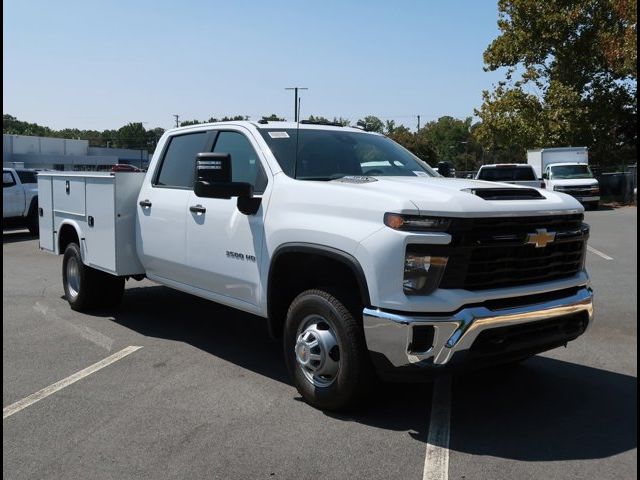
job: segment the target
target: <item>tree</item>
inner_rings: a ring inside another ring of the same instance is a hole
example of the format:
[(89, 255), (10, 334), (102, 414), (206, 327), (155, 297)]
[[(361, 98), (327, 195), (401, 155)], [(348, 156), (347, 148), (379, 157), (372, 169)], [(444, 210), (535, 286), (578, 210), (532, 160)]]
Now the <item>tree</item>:
[(41, 126), (35, 123), (30, 123), (18, 120), (17, 118), (7, 114), (3, 114), (3, 133), (6, 134), (20, 135), (41, 136), (52, 136), (53, 131), (48, 127)]
[(459, 119), (449, 116), (443, 116), (434, 121), (429, 122), (417, 133), (417, 137), (424, 143), (428, 145), (435, 153), (435, 157), (437, 161), (449, 161), (453, 163), (457, 169), (463, 171), (475, 168), (476, 164), (476, 159), (481, 158), (481, 147), (474, 138), (471, 132), (472, 120), (470, 116), (464, 119)]
[(437, 155), (434, 149), (424, 137), (411, 132), (408, 128), (403, 125), (397, 126), (394, 125), (393, 131), (387, 134), (387, 136), (407, 149), (422, 160), (434, 167), (437, 163)]
[(364, 129), (364, 130), (373, 132), (382, 133), (384, 130), (384, 125), (382, 121), (378, 118), (374, 116), (370, 115), (363, 118), (365, 119), (359, 119), (356, 124)]
[(276, 114), (272, 114), (269, 116), (262, 116), (261, 121), (286, 121), (286, 119), (278, 117)]
[(121, 148), (129, 148), (142, 149), (146, 148), (147, 133), (142, 123), (137, 122), (135, 123), (130, 123), (120, 128), (117, 132), (116, 141), (117, 139), (117, 146)]
[(493, 151), (511, 151), (517, 159), (523, 159), (526, 148), (577, 145), (589, 146), (594, 163), (612, 165), (636, 154), (636, 128), (637, 52), (636, 48), (637, 2), (630, 0), (586, 0), (582, 2), (568, 2), (564, 0), (499, 0), (498, 26), (501, 33), (488, 47), (484, 54), (486, 71), (505, 68), (505, 80), (497, 85), (492, 92), (483, 92), (483, 105), (475, 113), (483, 120), (477, 131), (477, 138)]

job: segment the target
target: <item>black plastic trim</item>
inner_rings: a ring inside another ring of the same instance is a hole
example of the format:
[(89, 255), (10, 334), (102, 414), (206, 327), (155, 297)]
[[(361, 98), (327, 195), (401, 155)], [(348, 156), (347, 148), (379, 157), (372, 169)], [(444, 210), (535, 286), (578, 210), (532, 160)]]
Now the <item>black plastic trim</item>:
[(273, 336), (274, 330), (272, 323), (272, 307), (270, 299), (272, 298), (273, 289), (272, 275), (273, 277), (273, 267), (276, 263), (280, 255), (287, 253), (306, 253), (324, 256), (340, 262), (346, 265), (354, 273), (360, 291), (362, 303), (366, 306), (370, 305), (370, 298), (368, 286), (365, 274), (360, 264), (355, 257), (344, 251), (328, 246), (318, 244), (298, 242), (292, 242), (280, 245), (275, 251), (271, 259), (268, 276), (267, 299), (267, 307), (269, 327), (269, 331)]

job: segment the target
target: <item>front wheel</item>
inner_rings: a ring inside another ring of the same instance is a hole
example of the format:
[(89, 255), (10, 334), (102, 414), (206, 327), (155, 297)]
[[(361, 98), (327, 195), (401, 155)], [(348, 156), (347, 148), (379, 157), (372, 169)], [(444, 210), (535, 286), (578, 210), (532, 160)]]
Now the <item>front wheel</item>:
[(373, 378), (372, 369), (361, 326), (356, 320), (344, 303), (330, 293), (322, 290), (307, 290), (296, 297), (289, 309), (286, 321), (284, 337), (285, 360), (294, 384), (298, 391), (311, 406), (326, 410), (340, 410), (352, 405), (368, 392), (372, 384)]
[(125, 279), (92, 268), (84, 264), (81, 257), (79, 245), (72, 243), (65, 248), (62, 270), (63, 284), (66, 298), (72, 309), (79, 311), (85, 311), (100, 307), (106, 307), (118, 304), (121, 300), (123, 294)]

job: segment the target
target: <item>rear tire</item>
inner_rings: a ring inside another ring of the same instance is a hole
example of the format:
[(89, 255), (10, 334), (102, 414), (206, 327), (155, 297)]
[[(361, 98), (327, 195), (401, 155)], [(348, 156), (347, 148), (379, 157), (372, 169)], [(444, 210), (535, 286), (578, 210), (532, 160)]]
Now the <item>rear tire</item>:
[(82, 262), (79, 245), (70, 242), (64, 253), (62, 269), (63, 286), (66, 298), (72, 309), (78, 311), (86, 311), (96, 308), (113, 306), (120, 303), (124, 290), (125, 277), (118, 277), (87, 266)]
[(39, 220), (38, 213), (37, 202), (33, 202), (28, 214), (27, 221), (27, 227), (31, 235), (35, 236), (39, 235)]
[(295, 386), (307, 403), (319, 409), (337, 411), (353, 405), (369, 392), (374, 380), (373, 371), (361, 325), (354, 317), (357, 313), (351, 312), (341, 300), (324, 290), (306, 290), (296, 297), (289, 308), (285, 325), (284, 338), (285, 361)]

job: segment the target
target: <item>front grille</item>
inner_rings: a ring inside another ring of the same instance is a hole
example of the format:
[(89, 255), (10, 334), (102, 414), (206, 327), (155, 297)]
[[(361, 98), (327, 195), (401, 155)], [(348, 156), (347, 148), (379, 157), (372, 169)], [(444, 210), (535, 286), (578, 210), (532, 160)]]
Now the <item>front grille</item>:
[(556, 190), (561, 193), (565, 193), (574, 196), (586, 196), (594, 194), (591, 187), (563, 187)]
[[(583, 214), (554, 216), (503, 218), (455, 219), (452, 223), (449, 232), (452, 236), (452, 243), (446, 246), (426, 245), (409, 245), (407, 249), (409, 253), (428, 253), (435, 256), (448, 256), (448, 262), (440, 284), (440, 288), (478, 290), (526, 285), (567, 278), (575, 275), (581, 270), (589, 232), (588, 226), (582, 223)], [(555, 240), (540, 248), (527, 243), (528, 235), (536, 232), (541, 229), (556, 233)]]

